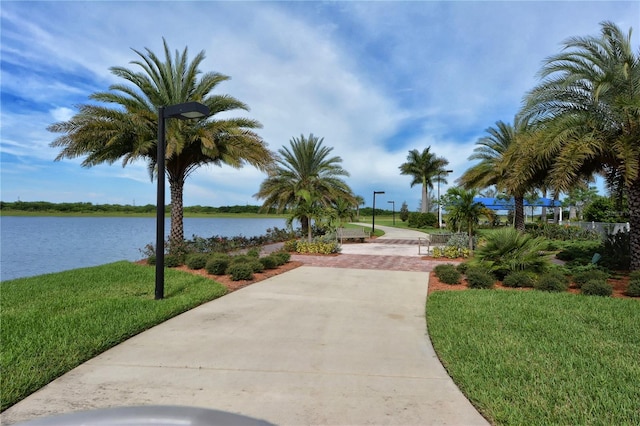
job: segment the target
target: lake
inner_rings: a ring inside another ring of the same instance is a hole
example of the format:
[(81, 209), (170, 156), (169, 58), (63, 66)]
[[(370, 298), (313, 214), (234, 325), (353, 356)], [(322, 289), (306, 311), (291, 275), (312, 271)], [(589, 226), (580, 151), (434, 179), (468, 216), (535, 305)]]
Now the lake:
[[(141, 251), (148, 244), (156, 244), (156, 218), (90, 217), (34, 217), (2, 216), (0, 220), (0, 281), (66, 270), (99, 265), (121, 260), (138, 260), (144, 257)], [(184, 237), (190, 239), (195, 235), (206, 238), (216, 235), (230, 237), (241, 235), (248, 237), (264, 235), (268, 228), (286, 228), (286, 218), (184, 218)], [(167, 217), (165, 227), (167, 237), (170, 229), (170, 221)]]

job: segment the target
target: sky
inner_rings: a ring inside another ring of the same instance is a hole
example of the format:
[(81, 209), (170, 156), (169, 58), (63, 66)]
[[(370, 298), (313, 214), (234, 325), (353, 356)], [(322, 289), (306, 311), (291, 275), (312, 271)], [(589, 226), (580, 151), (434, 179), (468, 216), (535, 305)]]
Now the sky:
[[(203, 50), (202, 72), (219, 72), (232, 78), (218, 85), (214, 93), (230, 95), (249, 105), (250, 111), (236, 111), (231, 116), (254, 118), (263, 125), (258, 132), (273, 152), (289, 145), (291, 138), (312, 134), (323, 139), (351, 175), (344, 180), (371, 206), (374, 191), (385, 191), (375, 199), (378, 207), (394, 200), (397, 211), (405, 201), (412, 211), (419, 208), (421, 189), (398, 171), (410, 150), (429, 148), (438, 156), (446, 158), (453, 173), (440, 188), (442, 194), (474, 163), (468, 161), (478, 139), (498, 121), (512, 122), (525, 94), (539, 82), (537, 74), (545, 58), (559, 52), (563, 41), (572, 36), (598, 35), (601, 21), (613, 21), (626, 32), (634, 26), (633, 47), (639, 46), (640, 2), (636, 1), (365, 1), (361, 2), (177, 1), (3, 1), (0, 5), (0, 82), (1, 94), (0, 175), (1, 201), (81, 202), (142, 205), (156, 203), (156, 183), (150, 180), (146, 162), (138, 161), (123, 168), (121, 162), (84, 168), (80, 158), (54, 161), (60, 149), (48, 146), (59, 135), (46, 131), (50, 124), (70, 119), (92, 93), (106, 91), (111, 85), (125, 82), (109, 72), (112, 66), (137, 67), (130, 62), (140, 59), (132, 49), (163, 54), (162, 39), (166, 40), (173, 53), (188, 46), (190, 59)], [(190, 175), (185, 185), (184, 206), (260, 205), (254, 196), (266, 175), (248, 165), (241, 169), (207, 166)]]

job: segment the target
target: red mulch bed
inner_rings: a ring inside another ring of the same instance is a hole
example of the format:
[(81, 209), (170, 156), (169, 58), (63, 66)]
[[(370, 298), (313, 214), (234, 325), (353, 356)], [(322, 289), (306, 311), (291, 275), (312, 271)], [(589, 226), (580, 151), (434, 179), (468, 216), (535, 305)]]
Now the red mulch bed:
[(230, 293), (231, 292), (258, 282), (294, 269), (303, 265), (303, 262), (291, 261), (275, 269), (265, 270), (264, 272), (258, 273), (254, 273), (254, 278), (251, 280), (232, 281), (229, 275), (210, 275), (205, 269), (197, 270), (193, 270), (184, 265), (173, 269), (179, 270), (204, 277), (225, 285)]
[[(428, 291), (429, 294), (436, 291), (459, 291), (468, 289), (466, 280), (462, 278), (461, 284), (451, 285), (440, 282), (434, 272), (432, 271), (429, 278)], [(609, 279), (608, 282), (613, 288), (613, 292), (612, 297), (621, 298), (632, 298), (624, 294), (624, 293), (629, 283), (629, 276), (624, 276), (619, 279)], [(498, 290), (515, 291), (531, 291), (531, 288), (513, 288), (502, 285), (502, 282), (498, 281), (494, 288)], [(580, 289), (572, 285), (567, 291), (573, 294), (580, 294)]]
[[(189, 273), (207, 278), (222, 284), (231, 292), (269, 278), (297, 268), (303, 265), (303, 262), (291, 261), (275, 269), (266, 270), (261, 273), (254, 273), (254, 278), (250, 280), (232, 281), (229, 275), (210, 275), (205, 269), (193, 270), (184, 265), (179, 267), (171, 268), (179, 270)], [(146, 260), (135, 262), (139, 264), (146, 265)]]

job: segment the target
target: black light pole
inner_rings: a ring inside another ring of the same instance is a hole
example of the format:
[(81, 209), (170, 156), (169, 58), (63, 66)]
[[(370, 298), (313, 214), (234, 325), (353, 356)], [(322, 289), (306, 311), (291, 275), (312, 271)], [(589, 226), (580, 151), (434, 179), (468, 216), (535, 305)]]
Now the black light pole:
[(383, 191), (373, 191), (373, 205), (372, 224), (372, 235), (374, 235), (375, 231), (375, 205), (376, 195), (379, 194), (385, 194), (385, 192)]
[(442, 214), (441, 210), (440, 191), (440, 185), (441, 175), (444, 173), (451, 173), (454, 171), (452, 170), (445, 170), (438, 173), (438, 220), (439, 228), (442, 228)]
[(389, 201), (387, 202), (392, 204), (393, 224), (395, 227), (395, 201)]
[(168, 106), (160, 106), (158, 109), (158, 130), (157, 153), (157, 200), (156, 249), (155, 299), (159, 300), (164, 298), (164, 233), (165, 211), (165, 119), (170, 118), (187, 119), (207, 117), (210, 113), (209, 107), (197, 102), (189, 102)]

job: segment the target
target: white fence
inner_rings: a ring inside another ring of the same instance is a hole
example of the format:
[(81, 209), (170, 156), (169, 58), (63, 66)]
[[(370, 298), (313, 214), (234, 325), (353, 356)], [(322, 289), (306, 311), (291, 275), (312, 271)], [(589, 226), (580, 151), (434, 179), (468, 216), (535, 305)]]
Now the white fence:
[(591, 222), (564, 222), (571, 226), (577, 226), (583, 228), (581, 229), (593, 230), (604, 236), (615, 234), (619, 232), (630, 232), (630, 223), (613, 223)]

